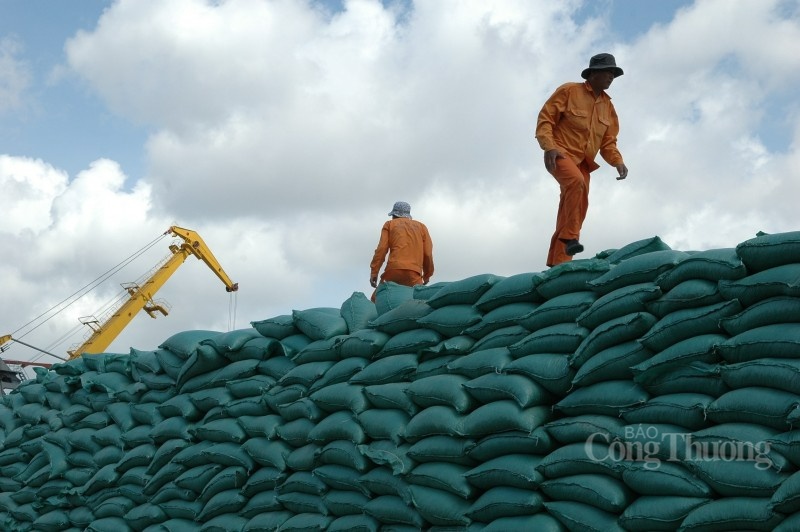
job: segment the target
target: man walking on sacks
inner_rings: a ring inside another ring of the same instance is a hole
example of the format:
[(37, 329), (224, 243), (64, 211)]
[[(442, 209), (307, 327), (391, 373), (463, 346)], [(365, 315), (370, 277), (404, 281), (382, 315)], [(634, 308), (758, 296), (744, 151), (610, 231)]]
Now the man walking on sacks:
[(617, 147), (617, 137), (619, 130), (618, 118), (610, 97), (606, 92), (615, 78), (623, 75), (623, 70), (616, 66), (615, 59), (611, 54), (603, 53), (592, 57), (588, 68), (582, 70), (581, 77), (587, 81), (562, 84), (547, 100), (539, 113), (536, 130), (536, 137), (544, 153), (545, 168), (560, 184), (560, 198), (555, 232), (552, 236), (546, 264), (550, 267), (572, 260), (572, 256), (583, 251), (585, 247), (579, 242), (580, 233), (588, 208), (590, 173), (600, 167), (594, 160), (598, 152), (607, 163), (617, 169), (619, 180), (627, 178), (628, 170)]
[[(388, 251), (389, 257), (384, 272), (380, 279), (381, 282), (391, 281), (402, 285), (411, 286), (428, 283), (434, 272), (434, 267), (432, 251), (432, 242), (426, 226), (422, 223), (412, 219), (410, 212), (410, 205), (405, 202), (395, 202), (392, 211), (387, 214), (393, 218), (385, 222), (382, 228), (380, 239), (371, 263), (370, 283), (373, 288), (378, 286), (378, 274)], [(375, 291), (370, 299), (375, 300)]]

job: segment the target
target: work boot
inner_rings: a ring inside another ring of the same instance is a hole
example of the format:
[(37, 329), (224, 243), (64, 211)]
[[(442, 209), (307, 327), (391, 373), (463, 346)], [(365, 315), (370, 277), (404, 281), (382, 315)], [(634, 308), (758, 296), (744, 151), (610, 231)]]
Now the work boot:
[(576, 239), (571, 239), (569, 240), (564, 240), (565, 244), (565, 251), (568, 256), (573, 256), (584, 251), (584, 246)]

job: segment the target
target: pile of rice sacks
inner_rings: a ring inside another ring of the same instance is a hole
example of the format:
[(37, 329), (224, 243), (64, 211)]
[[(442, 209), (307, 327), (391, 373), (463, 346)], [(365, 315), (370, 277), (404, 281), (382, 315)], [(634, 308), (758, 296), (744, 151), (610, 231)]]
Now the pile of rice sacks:
[(800, 530), (800, 389), (800, 232), (760, 235), (729, 249), (674, 251), (657, 236), (543, 271), (504, 276), (488, 274), (412, 288), (386, 282), (379, 287), (375, 303), (357, 291), (338, 308), (313, 308), (252, 322), (250, 328), (223, 333), (197, 330), (176, 333), (155, 349), (84, 356), (43, 369), (0, 401), (0, 530), (58, 532), (463, 531), (467, 532)]

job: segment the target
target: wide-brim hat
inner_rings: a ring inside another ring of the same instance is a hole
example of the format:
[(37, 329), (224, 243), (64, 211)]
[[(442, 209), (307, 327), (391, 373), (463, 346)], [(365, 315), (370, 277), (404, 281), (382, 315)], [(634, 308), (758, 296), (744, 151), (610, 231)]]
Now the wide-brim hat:
[(392, 211), (387, 214), (390, 216), (394, 216), (398, 217), (411, 218), (410, 209), (410, 205), (406, 202), (399, 201), (394, 204)]
[(587, 79), (591, 71), (596, 70), (609, 70), (613, 71), (615, 77), (619, 77), (624, 73), (622, 69), (616, 65), (614, 56), (607, 53), (602, 53), (591, 57), (589, 67), (588, 67), (582, 71), (581, 76), (583, 79)]

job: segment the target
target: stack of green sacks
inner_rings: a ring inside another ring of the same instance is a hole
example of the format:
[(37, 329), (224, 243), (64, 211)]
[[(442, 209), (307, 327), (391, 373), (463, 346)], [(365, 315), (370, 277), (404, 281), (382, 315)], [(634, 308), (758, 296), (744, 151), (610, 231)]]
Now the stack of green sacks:
[(800, 430), (794, 430), (800, 407), (800, 232), (758, 236), (733, 248), (692, 252), (676, 251), (656, 236), (546, 270), (503, 277), (490, 274), (411, 288), (390, 283), (380, 284), (375, 304), (357, 291), (338, 308), (312, 308), (253, 322), (250, 328), (229, 332), (183, 331), (153, 350), (86, 356), (42, 370), (0, 402), (0, 528), (7, 530), (122, 532), (392, 531), (731, 530), (795, 530), (800, 525)]

